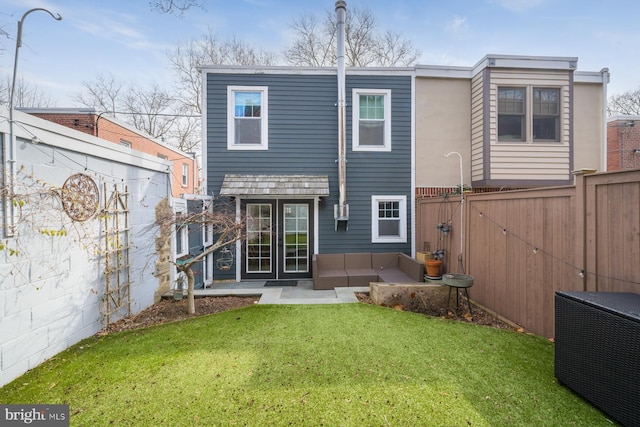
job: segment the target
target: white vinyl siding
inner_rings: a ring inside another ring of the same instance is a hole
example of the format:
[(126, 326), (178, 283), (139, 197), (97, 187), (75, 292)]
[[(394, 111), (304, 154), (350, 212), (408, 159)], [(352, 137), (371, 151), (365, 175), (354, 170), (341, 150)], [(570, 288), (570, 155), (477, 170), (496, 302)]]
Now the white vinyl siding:
[(268, 88), (263, 86), (228, 86), (227, 91), (227, 149), (232, 150), (268, 150)]
[(472, 80), (471, 97), (471, 107), (472, 111), (471, 126), (471, 167), (472, 181), (477, 181), (483, 179), (484, 170), (484, 166), (483, 162), (484, 158), (484, 142), (483, 138), (485, 129), (484, 126), (484, 100), (483, 95), (484, 73), (478, 73)]
[[(548, 72), (542, 71), (502, 70), (492, 72), (489, 96), (484, 102), (490, 102), (489, 115), (489, 155), (490, 161), (489, 170), (485, 172), (485, 179), (502, 181), (509, 180), (540, 180), (559, 181), (571, 179), (570, 168), (571, 159), (570, 140), (571, 136), (570, 129), (571, 116), (570, 112), (571, 92), (570, 72)], [(525, 141), (499, 141), (498, 136), (498, 87), (524, 87), (527, 91), (527, 117)], [(556, 90), (558, 95), (557, 134), (556, 140), (534, 138), (534, 117), (533, 94), (535, 89), (547, 89)]]
[(353, 105), (352, 140), (352, 151), (391, 151), (391, 90), (367, 89), (353, 89), (352, 101)]

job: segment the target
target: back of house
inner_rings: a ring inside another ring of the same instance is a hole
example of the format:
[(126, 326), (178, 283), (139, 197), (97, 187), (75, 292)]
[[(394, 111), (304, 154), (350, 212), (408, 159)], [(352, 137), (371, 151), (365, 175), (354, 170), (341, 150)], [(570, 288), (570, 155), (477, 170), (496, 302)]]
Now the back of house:
[(409, 69), (350, 69), (344, 78), (345, 110), (345, 134), (341, 149), (339, 117), (339, 79), (335, 68), (301, 68), (285, 67), (263, 68), (213, 67), (204, 69), (204, 129), (203, 160), (208, 194), (235, 199), (238, 214), (247, 218), (247, 238), (234, 249), (236, 266), (228, 272), (216, 271), (216, 279), (229, 278), (239, 280), (304, 278), (311, 277), (312, 255), (316, 253), (382, 252), (414, 252), (412, 238), (414, 181), (413, 162), (413, 71)]

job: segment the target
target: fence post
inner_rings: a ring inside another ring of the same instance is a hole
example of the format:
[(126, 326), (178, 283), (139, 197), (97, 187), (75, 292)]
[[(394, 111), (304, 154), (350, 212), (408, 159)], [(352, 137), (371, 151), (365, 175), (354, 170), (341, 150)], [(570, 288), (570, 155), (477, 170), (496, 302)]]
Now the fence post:
[[(587, 243), (586, 219), (587, 209), (586, 202), (587, 198), (586, 193), (586, 175), (592, 171), (577, 170), (573, 172), (575, 179), (575, 223), (574, 227), (575, 239), (575, 264), (581, 268), (580, 280), (577, 280), (576, 283), (581, 283), (581, 291), (587, 291), (589, 286), (590, 281), (588, 276), (590, 270), (587, 257)], [(595, 268), (595, 266), (590, 267)]]

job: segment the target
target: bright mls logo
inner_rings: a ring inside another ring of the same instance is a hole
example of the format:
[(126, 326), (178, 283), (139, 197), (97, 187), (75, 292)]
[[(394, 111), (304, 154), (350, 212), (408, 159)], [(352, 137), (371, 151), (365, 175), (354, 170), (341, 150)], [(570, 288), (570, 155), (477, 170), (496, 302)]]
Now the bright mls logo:
[(69, 405), (0, 405), (0, 425), (5, 426), (22, 426), (27, 425), (36, 426), (59, 427), (69, 427)]

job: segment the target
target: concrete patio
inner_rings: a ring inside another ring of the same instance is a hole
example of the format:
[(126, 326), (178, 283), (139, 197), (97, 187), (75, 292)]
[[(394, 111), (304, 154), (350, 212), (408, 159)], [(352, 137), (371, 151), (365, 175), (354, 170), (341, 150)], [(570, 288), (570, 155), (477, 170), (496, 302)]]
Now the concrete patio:
[(313, 290), (313, 280), (307, 279), (299, 279), (296, 286), (265, 286), (266, 281), (226, 282), (218, 282), (205, 289), (195, 290), (195, 297), (214, 296), (260, 296), (259, 304), (334, 304), (359, 302), (355, 293), (369, 293), (369, 287), (344, 287), (331, 290)]

